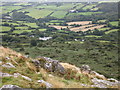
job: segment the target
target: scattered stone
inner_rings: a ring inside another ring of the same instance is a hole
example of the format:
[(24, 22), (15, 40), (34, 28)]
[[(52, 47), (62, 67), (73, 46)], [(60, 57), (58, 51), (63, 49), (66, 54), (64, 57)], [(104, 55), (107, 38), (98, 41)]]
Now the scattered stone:
[(113, 78), (108, 78), (110, 79), (106, 79), (111, 82), (115, 82), (118, 83), (118, 80), (117, 80)]
[(51, 74), (47, 75), (50, 77), (55, 77)]
[(5, 63), (7, 64), (3, 64), (2, 67), (11, 68), (15, 68), (15, 66), (11, 63)]
[(9, 77), (14, 76), (7, 73), (4, 73), (0, 72), (0, 77)]
[(12, 76), (16, 77), (20, 76), (29, 81), (31, 81), (33, 80), (28, 77), (23, 75), (22, 75), (19, 73), (14, 73), (14, 75)]
[(50, 58), (46, 57), (42, 57), (40, 56), (39, 55), (38, 60), (32, 60), (32, 61), (35, 65), (37, 67), (41, 67), (45, 69), (50, 72), (58, 72), (62, 74), (65, 74), (65, 70), (61, 64), (60, 64), (58, 60), (54, 60)]
[(38, 80), (38, 83), (42, 83), (46, 85), (46, 88), (51, 88), (52, 86), (53, 85), (43, 80)]
[(88, 70), (91, 70), (89, 66), (87, 65), (82, 65), (81, 68), (81, 70), (86, 70), (84, 71)]
[(98, 78), (101, 79), (105, 80), (106, 79), (105, 76), (98, 73), (94, 71), (91, 71), (90, 74), (93, 75), (93, 76)]
[(91, 80), (93, 81), (92, 82), (95, 84), (91, 86), (94, 87), (103, 88), (107, 88), (109, 86), (117, 86), (119, 84), (115, 82), (106, 81), (108, 80), (103, 80), (95, 78)]
[(12, 76), (17, 77), (22, 75), (19, 73), (14, 73), (14, 75)]
[(90, 85), (84, 84), (81, 83), (80, 85), (84, 87), (88, 87)]
[(5, 88), (9, 88), (7, 89), (11, 88), (15, 89), (19, 89), (22, 88), (16, 85), (3, 85), (0, 89), (1, 90)]
[(2, 61), (0, 61), (0, 66), (2, 63)]
[(32, 79), (28, 78), (30, 77), (24, 76), (22, 75), (23, 78), (29, 81), (32, 81)]
[(10, 60), (10, 57), (5, 57), (5, 59)]

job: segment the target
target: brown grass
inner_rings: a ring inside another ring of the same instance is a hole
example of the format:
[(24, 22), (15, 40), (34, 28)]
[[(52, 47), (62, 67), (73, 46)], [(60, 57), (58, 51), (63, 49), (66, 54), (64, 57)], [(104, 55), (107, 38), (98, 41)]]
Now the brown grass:
[[(89, 28), (82, 28), (82, 25), (81, 27), (73, 28), (72, 28), (69, 30), (77, 32), (82, 31), (86, 31), (90, 30), (99, 29), (105, 26), (106, 25), (96, 25), (98, 26), (94, 26)], [(89, 25), (87, 26), (91, 26), (93, 25)]]
[(89, 24), (91, 25), (86, 25), (78, 27), (70, 28), (71, 31), (78, 31), (84, 29), (88, 27), (91, 27), (95, 25), (96, 24)]
[(80, 25), (84, 25), (92, 23), (92, 21), (80, 21), (78, 22), (69, 22), (66, 24), (71, 25), (76, 24)]
[(61, 26), (51, 25), (48, 27), (53, 27), (57, 29), (64, 29), (72, 27), (70, 26)]

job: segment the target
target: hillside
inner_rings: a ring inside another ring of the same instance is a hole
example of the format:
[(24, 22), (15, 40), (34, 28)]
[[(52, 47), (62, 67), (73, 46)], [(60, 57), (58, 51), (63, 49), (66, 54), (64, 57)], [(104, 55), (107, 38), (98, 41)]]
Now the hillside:
[(0, 85), (0, 87), (5, 88), (118, 88), (118, 83), (120, 82), (112, 78), (106, 78), (105, 76), (98, 73), (90, 69), (91, 68), (87, 65), (82, 65), (81, 67), (77, 67), (68, 63), (66, 63), (60, 62), (56, 60), (52, 60), (51, 58), (43, 57), (40, 56), (33, 59), (20, 53), (18, 53), (14, 51), (9, 48), (5, 48), (1, 46), (0, 49), (0, 59), (3, 61), (0, 61), (0, 66), (1, 64), (2, 69), (0, 73), (1, 74), (2, 82)]

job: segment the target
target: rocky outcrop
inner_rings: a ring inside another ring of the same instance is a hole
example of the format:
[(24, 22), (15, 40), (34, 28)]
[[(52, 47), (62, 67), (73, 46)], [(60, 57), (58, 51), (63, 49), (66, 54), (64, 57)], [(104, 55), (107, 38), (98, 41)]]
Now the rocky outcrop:
[(9, 89), (7, 90), (11, 89), (9, 90), (14, 89), (20, 89), (18, 90), (23, 89), (16, 85), (3, 85), (0, 89), (0, 90), (4, 90), (6, 87), (6, 90)]
[(25, 79), (29, 81), (31, 81), (33, 80), (28, 77), (23, 75), (22, 75), (19, 73), (15, 73), (12, 75), (8, 73), (6, 73), (0, 72), (0, 77), (11, 77), (12, 76), (16, 78), (19, 76), (20, 76)]
[(86, 73), (90, 73), (91, 71), (90, 67), (87, 65), (82, 65), (80, 68), (82, 72)]
[(0, 77), (9, 77), (14, 76), (8, 73), (6, 73), (0, 72)]
[(52, 88), (52, 84), (49, 83), (43, 80), (38, 80), (38, 83), (42, 83), (46, 85), (46, 88)]
[(98, 73), (94, 71), (91, 71), (90, 74), (91, 75), (94, 77), (104, 80), (106, 80), (106, 77), (105, 76)]
[(44, 57), (40, 57), (35, 60), (33, 60), (31, 61), (35, 64), (36, 68), (40, 68), (41, 67), (45, 69), (50, 72), (57, 72), (63, 74), (65, 74), (65, 70), (63, 66), (59, 63), (59, 61), (51, 59), (51, 58)]
[(90, 81), (92, 81), (94, 85), (91, 85), (91, 87), (103, 88), (107, 88), (109, 85), (109, 87), (112, 86), (110, 87), (115, 86), (117, 87), (118, 86), (118, 82), (112, 82), (105, 80), (103, 80), (95, 78)]
[(7, 64), (3, 64), (2, 67), (11, 68), (15, 68), (15, 66), (11, 63), (5, 63)]

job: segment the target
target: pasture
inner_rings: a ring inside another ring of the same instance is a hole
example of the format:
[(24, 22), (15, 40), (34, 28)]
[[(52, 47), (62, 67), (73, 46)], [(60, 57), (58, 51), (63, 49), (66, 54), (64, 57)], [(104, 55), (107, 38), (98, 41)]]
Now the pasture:
[(47, 16), (54, 11), (50, 10), (44, 9), (41, 10), (33, 8), (27, 8), (29, 9), (24, 9), (24, 11), (30, 12), (26, 14), (36, 19), (43, 18)]
[(77, 5), (75, 9), (79, 9), (83, 7), (84, 5), (85, 4), (81, 4), (81, 3)]
[(37, 23), (22, 23), (25, 25), (29, 26), (33, 28), (37, 28), (40, 27), (35, 24)]
[(4, 6), (0, 7), (1, 9), (2, 7), (2, 13), (5, 13), (10, 12), (14, 10), (17, 10), (22, 8), (24, 7), (18, 6)]
[(39, 31), (46, 31), (48, 29), (43, 28), (45, 29), (39, 29)]
[(96, 37), (94, 38), (99, 38), (103, 36), (91, 35), (87, 35), (84, 37), (89, 37), (87, 38), (94, 37), (92, 38)]
[(112, 32), (116, 32), (120, 29), (111, 29), (113, 30), (106, 31), (105, 34), (108, 34)]
[(25, 30), (29, 28), (25, 26), (23, 27), (15, 27), (16, 30)]
[(2, 32), (5, 31), (10, 31), (11, 28), (9, 27), (2, 26)]
[(118, 21), (113, 21), (108, 24), (111, 24), (113, 26), (118, 26)]
[(107, 27), (105, 28), (101, 28), (97, 30), (104, 31), (109, 30), (111, 28)]
[(34, 30), (14, 30), (13, 33), (20, 34), (24, 32), (30, 32)]
[(68, 11), (54, 11), (54, 13), (50, 16), (54, 17), (59, 18), (64, 18), (66, 16), (67, 12)]
[(70, 13), (66, 16), (73, 16), (82, 15), (86, 15), (84, 16), (88, 15), (99, 14), (103, 12), (80, 12), (78, 13)]
[(84, 10), (91, 9), (97, 5), (94, 4), (89, 4), (91, 5), (87, 5), (83, 8), (82, 9)]

